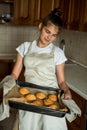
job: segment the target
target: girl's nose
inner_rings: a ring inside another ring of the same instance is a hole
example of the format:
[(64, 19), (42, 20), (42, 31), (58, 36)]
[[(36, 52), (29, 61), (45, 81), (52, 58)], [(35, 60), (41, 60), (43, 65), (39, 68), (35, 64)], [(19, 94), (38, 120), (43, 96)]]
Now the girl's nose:
[(49, 41), (52, 37), (52, 35), (48, 35), (48, 36)]

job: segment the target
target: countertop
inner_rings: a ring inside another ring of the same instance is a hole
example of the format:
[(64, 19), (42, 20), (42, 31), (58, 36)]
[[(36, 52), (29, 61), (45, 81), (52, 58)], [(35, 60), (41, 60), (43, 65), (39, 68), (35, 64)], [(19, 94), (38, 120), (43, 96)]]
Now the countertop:
[(65, 64), (65, 78), (67, 83), (70, 88), (85, 99), (87, 100), (87, 68), (85, 68), (77, 64)]
[(15, 62), (16, 60), (16, 54), (8, 54), (10, 55), (6, 54), (8, 55), (4, 54), (6, 55), (2, 54), (4, 55), (0, 54), (0, 62)]

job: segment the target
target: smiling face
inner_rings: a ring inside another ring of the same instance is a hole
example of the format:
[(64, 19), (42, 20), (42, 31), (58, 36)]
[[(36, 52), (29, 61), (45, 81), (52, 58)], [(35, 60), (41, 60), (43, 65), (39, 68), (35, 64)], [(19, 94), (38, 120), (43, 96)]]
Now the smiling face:
[(37, 45), (40, 47), (45, 47), (55, 40), (56, 40), (56, 38), (58, 34), (59, 30), (58, 31), (58, 27), (52, 24), (47, 24), (47, 26), (42, 26), (42, 24), (40, 24), (39, 27), (40, 31), (40, 35)]

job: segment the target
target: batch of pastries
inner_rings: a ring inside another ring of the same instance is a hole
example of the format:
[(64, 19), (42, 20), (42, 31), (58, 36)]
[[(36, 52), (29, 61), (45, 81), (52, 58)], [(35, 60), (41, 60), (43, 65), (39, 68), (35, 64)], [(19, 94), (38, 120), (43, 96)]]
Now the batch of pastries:
[(26, 87), (20, 87), (19, 90), (19, 92), (22, 96), (23, 101), (26, 103), (32, 103), (34, 105), (39, 106), (43, 106), (48, 107), (52, 109), (59, 110), (60, 108), (59, 104), (58, 103), (58, 97), (56, 93), (54, 93), (46, 94), (45, 92), (41, 91), (37, 91), (34, 93), (32, 93), (30, 89)]

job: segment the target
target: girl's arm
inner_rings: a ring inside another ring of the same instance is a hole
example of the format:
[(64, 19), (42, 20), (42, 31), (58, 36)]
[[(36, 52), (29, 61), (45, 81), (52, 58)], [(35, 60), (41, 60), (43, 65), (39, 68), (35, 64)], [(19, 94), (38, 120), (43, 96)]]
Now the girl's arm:
[(64, 98), (67, 99), (72, 98), (71, 93), (68, 86), (65, 81), (64, 70), (65, 63), (63, 63), (61, 64), (56, 66), (56, 70), (57, 80), (60, 87), (64, 92), (65, 96)]
[(15, 78), (13, 79), (17, 80), (20, 74), (23, 67), (23, 58), (18, 52), (16, 62), (13, 69), (11, 75)]

